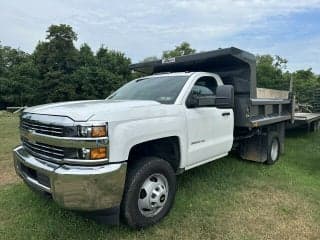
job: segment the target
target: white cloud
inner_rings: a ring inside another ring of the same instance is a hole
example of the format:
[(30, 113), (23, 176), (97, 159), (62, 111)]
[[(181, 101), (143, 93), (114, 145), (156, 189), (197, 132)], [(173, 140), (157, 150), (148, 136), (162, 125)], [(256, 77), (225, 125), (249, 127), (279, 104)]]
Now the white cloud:
[(283, 56), (288, 59), (288, 70), (306, 69), (311, 68), (318, 73), (320, 73), (319, 59), (320, 53), (320, 37), (316, 37), (309, 39), (298, 39), (291, 42), (286, 42), (280, 43), (264, 51), (260, 48), (260, 52), (269, 53), (271, 54)]

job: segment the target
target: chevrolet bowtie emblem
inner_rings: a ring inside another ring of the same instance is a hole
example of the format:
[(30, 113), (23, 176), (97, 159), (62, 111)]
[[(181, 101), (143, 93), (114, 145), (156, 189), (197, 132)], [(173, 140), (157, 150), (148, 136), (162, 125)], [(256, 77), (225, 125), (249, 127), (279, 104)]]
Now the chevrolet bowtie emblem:
[(28, 132), (27, 130), (28, 134), (32, 135), (37, 132), (34, 130), (28, 130)]
[(27, 130), (26, 138), (27, 138), (29, 142), (33, 143), (34, 142), (32, 138), (32, 135), (36, 133), (36, 131), (34, 130)]

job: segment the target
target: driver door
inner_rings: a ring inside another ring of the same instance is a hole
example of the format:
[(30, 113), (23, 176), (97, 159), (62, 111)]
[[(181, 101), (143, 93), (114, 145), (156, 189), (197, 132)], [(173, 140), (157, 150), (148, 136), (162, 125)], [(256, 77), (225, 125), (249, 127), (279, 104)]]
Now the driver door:
[[(233, 113), (232, 109), (220, 109), (214, 106), (209, 106), (207, 107), (194, 107), (190, 108), (186, 107), (186, 114), (188, 133), (188, 167), (196, 166), (227, 154), (231, 149), (233, 141)], [(192, 92), (196, 92), (199, 97), (211, 95), (215, 96), (217, 86), (218, 86), (217, 80), (211, 76), (205, 76), (198, 78), (192, 88), (188, 97), (191, 97)]]

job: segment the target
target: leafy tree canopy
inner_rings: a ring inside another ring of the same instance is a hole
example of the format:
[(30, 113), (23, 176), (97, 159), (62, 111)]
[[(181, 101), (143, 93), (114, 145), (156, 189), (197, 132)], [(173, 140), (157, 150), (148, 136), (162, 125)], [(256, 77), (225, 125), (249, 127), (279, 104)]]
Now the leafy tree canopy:
[(164, 51), (162, 55), (162, 58), (170, 58), (180, 56), (192, 54), (196, 52), (196, 50), (192, 48), (190, 44), (186, 42), (182, 42), (181, 44), (175, 47), (175, 49), (171, 50)]
[(287, 60), (278, 56), (264, 55), (259, 55), (256, 57), (257, 67), (257, 83), (258, 87), (271, 88), (282, 90), (288, 90), (289, 88), (289, 82), (290, 78), (285, 74), (287, 66), (286, 67), (287, 61)]
[(69, 25), (61, 24), (59, 25), (52, 25), (48, 28), (46, 37), (44, 41), (39, 41), (34, 51), (31, 55), (27, 54), (22, 51), (0, 45), (0, 102), (11, 105), (33, 105), (51, 102), (81, 99), (91, 99), (104, 98), (121, 85), (131, 79), (131, 73), (128, 66), (132, 62), (123, 53), (107, 49), (102, 46), (95, 54), (91, 49), (89, 45), (85, 43), (78, 49), (73, 45), (77, 39), (77, 35)]
[[(129, 67), (131, 60), (123, 53), (109, 49), (102, 45), (95, 53), (86, 42), (77, 49), (74, 45), (77, 40), (77, 35), (69, 25), (62, 24), (49, 26), (46, 38), (38, 43), (33, 53), (29, 54), (17, 49), (0, 45), (0, 107), (4, 105), (27, 106), (51, 102), (84, 99), (103, 99), (116, 89), (131, 79), (142, 76), (142, 73), (131, 73)], [(257, 83), (258, 87), (288, 90), (290, 78), (294, 80), (294, 91), (299, 102), (312, 104), (314, 100), (313, 95), (314, 89), (320, 89), (320, 76), (313, 74), (312, 69), (300, 70), (290, 73), (287, 69), (287, 59), (278, 56), (264, 55), (257, 55)], [(162, 58), (168, 58), (196, 53), (189, 43), (183, 42), (171, 50), (163, 51)], [(142, 60), (147, 61), (159, 60), (155, 55)]]
[(152, 56), (144, 58), (141, 62), (147, 62), (159, 60), (157, 56)]
[(46, 32), (47, 32), (47, 34), (46, 39), (50, 41), (57, 41), (70, 42), (77, 41), (77, 35), (73, 30), (71, 26), (65, 24), (62, 24), (58, 25), (51, 25)]

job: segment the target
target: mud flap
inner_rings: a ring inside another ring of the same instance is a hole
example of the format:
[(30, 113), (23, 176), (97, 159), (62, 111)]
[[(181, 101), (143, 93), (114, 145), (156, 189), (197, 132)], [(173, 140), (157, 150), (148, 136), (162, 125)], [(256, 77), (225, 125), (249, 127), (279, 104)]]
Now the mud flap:
[(268, 137), (266, 133), (262, 133), (261, 135), (256, 135), (248, 139), (243, 140), (240, 146), (240, 155), (242, 159), (259, 162), (263, 162), (267, 160), (267, 153)]

